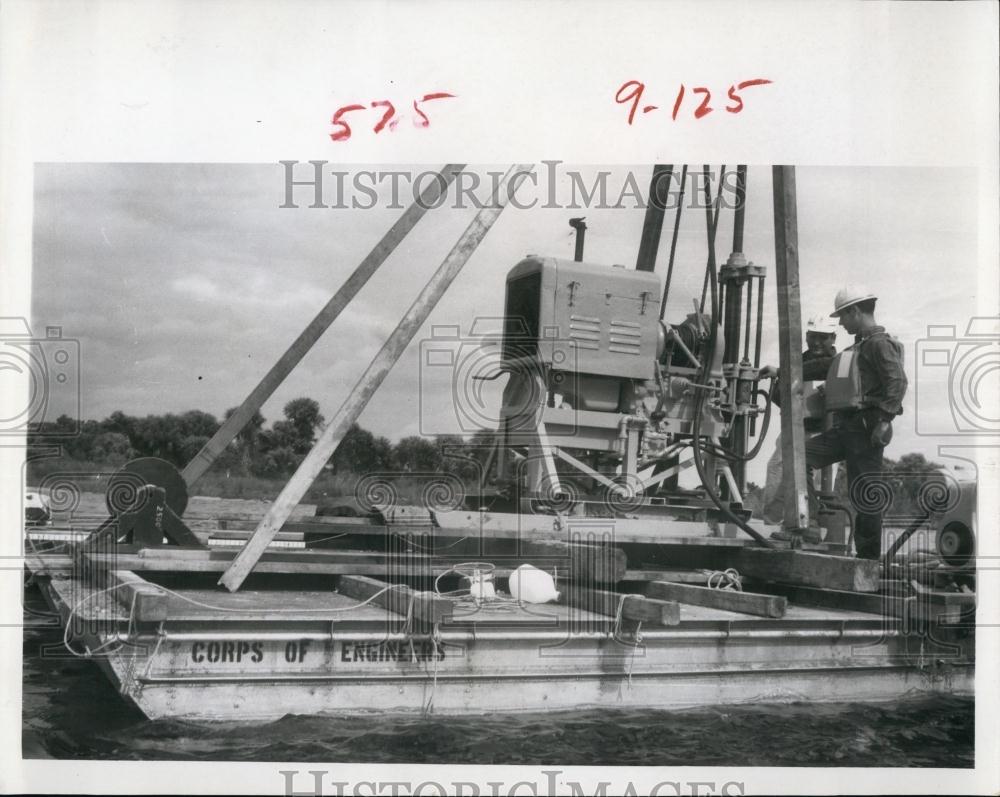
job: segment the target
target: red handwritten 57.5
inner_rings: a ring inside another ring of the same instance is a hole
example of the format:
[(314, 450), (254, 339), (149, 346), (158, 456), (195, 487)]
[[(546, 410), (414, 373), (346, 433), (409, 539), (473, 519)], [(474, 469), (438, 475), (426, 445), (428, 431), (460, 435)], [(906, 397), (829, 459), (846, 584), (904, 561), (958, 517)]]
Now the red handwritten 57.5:
[[(336, 110), (331, 119), (331, 123), (336, 129), (329, 134), (332, 141), (346, 141), (352, 137), (352, 129), (345, 118), (347, 114), (375, 109), (383, 109), (372, 129), (375, 134), (379, 134), (387, 128), (391, 131), (395, 130), (402, 116), (398, 115), (394, 104), (387, 99), (373, 101), (367, 104), (350, 104), (342, 106)], [(430, 120), (427, 114), (420, 106), (431, 101), (455, 97), (456, 95), (445, 92), (433, 92), (413, 101), (413, 110), (415, 115), (412, 120), (414, 126), (425, 128), (430, 126)]]
[[(628, 124), (632, 125), (638, 110), (645, 114), (658, 110), (660, 106), (653, 104), (644, 104), (642, 100), (646, 85), (638, 80), (629, 80), (622, 84), (615, 95), (615, 101), (620, 104), (630, 105), (627, 120)], [(741, 93), (752, 87), (772, 84), (770, 79), (757, 78), (731, 84), (726, 93), (727, 102), (724, 106), (725, 111), (731, 114), (738, 114), (744, 110), (744, 102)], [(691, 87), (691, 97), (686, 106), (691, 107), (698, 103), (691, 113), (695, 119), (701, 119), (716, 110), (712, 103), (712, 92), (708, 87), (702, 86)], [(684, 106), (688, 87), (681, 83), (674, 98), (671, 114), (672, 120), (676, 121)]]

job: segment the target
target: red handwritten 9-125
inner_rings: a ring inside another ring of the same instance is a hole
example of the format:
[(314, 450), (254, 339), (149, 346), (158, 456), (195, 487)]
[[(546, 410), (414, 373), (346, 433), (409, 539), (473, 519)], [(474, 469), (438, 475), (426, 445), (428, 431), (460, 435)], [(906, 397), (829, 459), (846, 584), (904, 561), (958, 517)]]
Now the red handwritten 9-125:
[[(337, 109), (331, 119), (331, 123), (336, 129), (329, 134), (332, 141), (345, 141), (351, 138), (353, 131), (346, 119), (348, 114), (377, 109), (382, 109), (372, 129), (373, 133), (378, 134), (387, 129), (391, 131), (395, 130), (402, 116), (398, 115), (394, 104), (389, 99), (381, 99), (365, 104), (358, 103), (345, 105)], [(412, 121), (415, 127), (429, 128), (430, 120), (427, 114), (420, 106), (430, 101), (453, 98), (457, 95), (445, 92), (433, 92), (423, 95), (420, 99), (413, 100), (412, 105), (415, 115)]]
[[(682, 82), (673, 98), (671, 117), (675, 122), (683, 109), (691, 109), (694, 119), (701, 119), (716, 110), (711, 89), (705, 86), (697, 86), (691, 87), (689, 96), (687, 87)], [(637, 111), (646, 114), (658, 110), (660, 106), (653, 104), (643, 104), (643, 97), (646, 87), (644, 83), (637, 80), (629, 80), (622, 84), (615, 95), (615, 101), (620, 104), (629, 106), (627, 121), (629, 125), (633, 124)], [(739, 82), (730, 85), (725, 95), (725, 111), (731, 114), (738, 114), (744, 110), (744, 101), (741, 93), (752, 87), (767, 85), (772, 83), (770, 79), (757, 78)]]

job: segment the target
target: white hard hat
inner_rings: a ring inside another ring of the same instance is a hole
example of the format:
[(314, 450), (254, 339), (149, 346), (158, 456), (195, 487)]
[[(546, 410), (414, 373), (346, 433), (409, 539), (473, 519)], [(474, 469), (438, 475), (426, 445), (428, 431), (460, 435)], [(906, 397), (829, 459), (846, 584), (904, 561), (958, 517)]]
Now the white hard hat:
[(866, 287), (861, 285), (854, 284), (843, 287), (836, 295), (834, 312), (830, 314), (830, 317), (838, 317), (842, 311), (851, 306), (860, 302), (877, 298), (877, 296)]
[(822, 315), (817, 315), (809, 319), (806, 326), (806, 334), (811, 333), (836, 336), (838, 330), (838, 326), (829, 320), (828, 316)]

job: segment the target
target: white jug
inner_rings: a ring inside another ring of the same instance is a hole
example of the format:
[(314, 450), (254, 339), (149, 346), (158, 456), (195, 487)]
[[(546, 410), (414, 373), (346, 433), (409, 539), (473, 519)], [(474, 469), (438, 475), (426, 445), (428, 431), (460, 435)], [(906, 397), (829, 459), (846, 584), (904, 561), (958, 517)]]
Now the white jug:
[(516, 601), (527, 603), (544, 603), (558, 601), (559, 593), (555, 587), (555, 583), (551, 575), (529, 564), (524, 564), (517, 568), (509, 577), (509, 592)]

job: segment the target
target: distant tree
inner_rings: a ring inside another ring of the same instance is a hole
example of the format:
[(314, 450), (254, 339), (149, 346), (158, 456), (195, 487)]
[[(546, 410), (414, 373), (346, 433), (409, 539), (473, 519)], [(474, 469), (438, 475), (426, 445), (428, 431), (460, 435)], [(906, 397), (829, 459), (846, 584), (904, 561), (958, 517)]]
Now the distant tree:
[[(259, 410), (254, 413), (246, 424), (237, 434), (234, 445), (242, 464), (243, 473), (252, 473), (261, 449), (263, 427), (266, 421)], [(225, 411), (224, 420), (228, 421), (238, 408), (233, 406)]]
[(218, 430), (220, 425), (215, 416), (209, 413), (198, 410), (190, 410), (179, 416), (178, 422), (182, 433), (186, 436), (203, 436), (209, 439)]
[(210, 439), (207, 435), (190, 435), (182, 439), (177, 447), (177, 451), (180, 461), (186, 464), (192, 460)]
[(419, 436), (403, 437), (392, 449), (392, 468), (402, 471), (437, 471), (441, 465), (442, 459), (440, 449), (431, 441)]
[(260, 475), (274, 477), (287, 475), (295, 470), (301, 460), (301, 456), (288, 446), (282, 446), (268, 452), (263, 456), (263, 460), (260, 464)]
[(303, 454), (307, 453), (315, 441), (317, 431), (323, 424), (325, 419), (320, 411), (318, 402), (310, 398), (302, 398), (294, 399), (286, 404), (283, 409), (286, 420), (277, 422), (273, 425), (273, 429), (280, 437), (281, 444), (290, 445), (296, 453)]
[(136, 456), (129, 440), (124, 434), (116, 432), (102, 432), (93, 436), (90, 447), (83, 459), (96, 462), (118, 465), (123, 464)]
[(456, 475), (469, 485), (474, 481), (478, 484), (481, 471), (481, 461), (478, 456), (479, 452), (475, 444), (458, 435), (441, 434), (437, 436), (435, 441), (442, 458), (440, 468), (446, 472)]
[(330, 460), (335, 471), (362, 474), (383, 470), (389, 467), (391, 451), (391, 444), (384, 438), (377, 438), (370, 432), (353, 423)]

